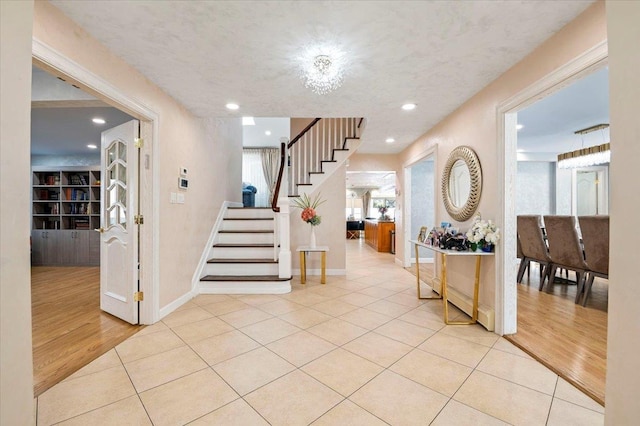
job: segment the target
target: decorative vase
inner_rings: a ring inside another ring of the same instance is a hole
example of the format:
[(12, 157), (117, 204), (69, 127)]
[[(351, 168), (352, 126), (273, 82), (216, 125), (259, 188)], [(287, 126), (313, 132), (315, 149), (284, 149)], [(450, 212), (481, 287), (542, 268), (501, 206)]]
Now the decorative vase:
[(493, 252), (494, 248), (494, 246), (492, 243), (488, 243), (482, 246), (482, 251), (488, 253)]
[(478, 243), (474, 242), (471, 242), (470, 245), (470, 250), (474, 252), (478, 250)]
[(315, 226), (311, 225), (311, 233), (310, 238), (309, 247), (315, 249), (316, 247), (316, 239), (315, 230)]

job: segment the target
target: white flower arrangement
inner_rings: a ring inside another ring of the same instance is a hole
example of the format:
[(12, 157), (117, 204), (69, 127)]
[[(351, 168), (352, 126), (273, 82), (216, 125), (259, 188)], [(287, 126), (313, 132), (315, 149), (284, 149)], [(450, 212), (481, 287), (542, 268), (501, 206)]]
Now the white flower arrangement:
[(477, 216), (471, 228), (467, 231), (466, 235), (469, 242), (479, 244), (488, 243), (496, 245), (500, 238), (500, 230), (491, 220), (485, 221), (482, 220)]

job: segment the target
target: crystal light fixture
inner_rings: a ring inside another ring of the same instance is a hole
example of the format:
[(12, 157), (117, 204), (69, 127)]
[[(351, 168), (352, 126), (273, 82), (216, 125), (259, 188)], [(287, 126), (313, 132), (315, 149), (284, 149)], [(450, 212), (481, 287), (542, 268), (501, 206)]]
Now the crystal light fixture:
[(309, 49), (301, 59), (302, 65), (301, 74), (301, 78), (304, 82), (305, 87), (309, 88), (316, 94), (323, 95), (331, 92), (339, 88), (342, 84), (344, 80), (344, 59), (345, 55), (336, 48), (329, 48), (323, 49), (318, 48), (314, 49)]
[[(610, 142), (599, 145), (580, 149), (558, 155), (558, 168), (574, 168), (587, 167), (609, 163), (610, 161)], [(607, 124), (601, 124), (576, 131), (575, 134), (583, 135), (595, 131), (604, 129), (610, 126)]]

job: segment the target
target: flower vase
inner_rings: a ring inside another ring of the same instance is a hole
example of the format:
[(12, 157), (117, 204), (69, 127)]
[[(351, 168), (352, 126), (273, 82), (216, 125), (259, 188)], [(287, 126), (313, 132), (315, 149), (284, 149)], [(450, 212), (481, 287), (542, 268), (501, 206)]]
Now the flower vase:
[(316, 247), (316, 241), (315, 228), (312, 224), (311, 229), (310, 239), (309, 246), (310, 248), (315, 249)]
[(491, 243), (486, 243), (486, 244), (482, 246), (482, 251), (485, 252), (489, 253), (493, 252), (494, 248), (494, 245)]
[(478, 249), (478, 243), (474, 242), (471, 242), (470, 245), (470, 249), (472, 252), (476, 252)]

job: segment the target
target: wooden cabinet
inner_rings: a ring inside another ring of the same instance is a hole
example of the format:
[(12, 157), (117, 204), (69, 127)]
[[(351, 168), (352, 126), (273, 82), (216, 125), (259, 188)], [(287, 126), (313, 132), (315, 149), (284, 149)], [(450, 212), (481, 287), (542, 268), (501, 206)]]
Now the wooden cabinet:
[(100, 247), (99, 234), (92, 230), (100, 227), (100, 172), (98, 168), (77, 167), (59, 168), (34, 168), (32, 172), (32, 265), (68, 266), (73, 265), (100, 265)]
[(32, 233), (32, 266), (98, 266), (100, 261), (100, 246), (99, 233), (87, 230), (34, 230)]
[(391, 240), (391, 231), (395, 231), (395, 223), (391, 221), (387, 221), (365, 220), (365, 242), (379, 252), (391, 252), (392, 245)]

